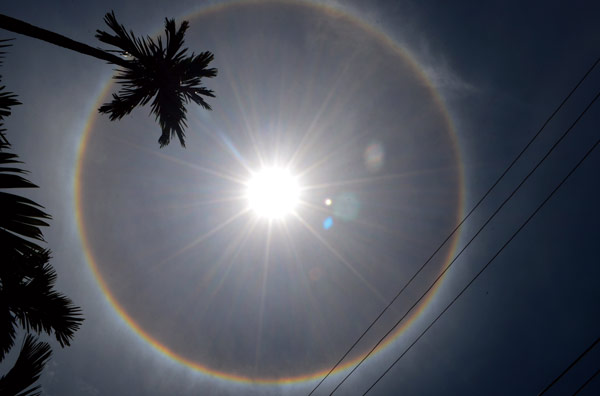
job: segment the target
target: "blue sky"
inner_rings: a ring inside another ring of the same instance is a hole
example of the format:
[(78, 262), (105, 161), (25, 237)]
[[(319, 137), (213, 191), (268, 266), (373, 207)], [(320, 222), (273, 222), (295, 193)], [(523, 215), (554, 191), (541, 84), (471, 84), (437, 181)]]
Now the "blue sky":
[[(96, 116), (85, 164), (84, 203), (88, 240), (110, 289), (137, 323), (178, 353), (220, 371), (252, 377), (300, 375), (332, 365), (452, 229), (455, 219), (467, 213), (510, 163), (598, 56), (597, 6), (591, 2), (489, 2), (475, 5), (465, 2), (374, 1), (370, 2), (324, 2), (351, 19), (299, 4), (257, 2), (228, 8), (208, 17), (192, 18), (186, 44), (192, 51), (213, 50), (219, 75), (205, 84), (217, 93), (211, 113), (189, 106), (188, 147), (158, 147), (159, 128), (142, 108), (118, 123)], [(369, 394), (472, 395), (537, 394), (599, 335), (597, 232), (600, 154), (594, 153), (483, 274)], [(7, 32), (2, 37), (16, 37), (2, 68), (3, 83), (23, 101), (6, 123), (8, 137), (40, 189), (27, 195), (44, 205), (54, 218), (45, 233), (59, 277), (57, 287), (83, 308), (86, 319), (71, 348), (54, 347), (54, 357), (41, 380), (46, 395), (163, 394), (308, 394), (315, 381), (288, 385), (251, 385), (210, 377), (171, 360), (140, 337), (119, 316), (103, 294), (84, 254), (81, 233), (75, 218), (75, 169), (82, 133), (113, 70), (104, 62)], [(393, 344), (361, 366), (335, 394), (362, 394), (482, 267), (597, 139), (599, 115), (596, 104), (454, 265), (424, 313)], [(121, 22), (138, 34), (156, 35), (165, 17), (188, 18), (206, 5), (201, 2), (150, 2), (54, 3), (24, 1), (4, 7), (4, 13), (93, 45), (104, 14), (113, 9)], [(238, 240), (250, 218), (246, 214), (210, 233), (240, 210), (239, 184), (221, 176), (244, 180), (262, 157), (285, 162), (301, 147), (297, 168), (305, 171), (304, 211), (271, 229), (259, 220), (244, 244)], [(600, 86), (600, 73), (594, 72), (464, 227), (456, 243), (462, 247), (591, 100)], [(571, 394), (600, 366), (600, 351), (592, 351), (550, 394)], [(368, 340), (376, 339), (413, 302), (443, 264), (440, 260), (400, 301)], [(363, 157), (370, 144), (379, 145), (381, 164), (374, 167)], [(399, 57), (378, 34), (386, 36), (412, 59)], [(328, 394), (342, 375), (331, 377), (316, 394)], [(598, 394), (600, 382), (597, 378), (579, 394)], [(428, 80), (431, 90), (410, 65), (413, 61)], [(328, 215), (335, 221), (328, 230), (321, 226)], [(447, 112), (456, 138), (443, 119)], [(332, 197), (333, 207), (322, 204)]]

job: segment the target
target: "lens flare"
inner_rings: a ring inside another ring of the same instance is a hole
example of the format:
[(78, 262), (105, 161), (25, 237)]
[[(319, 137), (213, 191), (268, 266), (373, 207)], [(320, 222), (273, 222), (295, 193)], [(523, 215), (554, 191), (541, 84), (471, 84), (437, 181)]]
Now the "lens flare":
[(370, 172), (375, 173), (381, 170), (384, 164), (385, 154), (384, 148), (381, 143), (377, 142), (373, 142), (366, 147), (364, 154), (364, 158), (365, 164), (367, 168)]

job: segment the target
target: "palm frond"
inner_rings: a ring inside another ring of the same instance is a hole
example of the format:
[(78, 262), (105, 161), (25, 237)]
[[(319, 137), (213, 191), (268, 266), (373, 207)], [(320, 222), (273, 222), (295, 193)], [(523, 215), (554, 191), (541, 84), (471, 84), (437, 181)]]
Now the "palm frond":
[(3, 258), (3, 264), (0, 268), (0, 302), (2, 334), (2, 338), (0, 338), (0, 362), (4, 356), (14, 346), (14, 337), (18, 323), (15, 311), (19, 312), (22, 302), (20, 300), (24, 284), (31, 281), (32, 277), (47, 263), (50, 257), (50, 252), (35, 245), (33, 246), (28, 246), (19, 251), (13, 248), (3, 249), (1, 257)]
[(169, 143), (172, 137), (177, 136), (181, 145), (185, 147), (186, 104), (192, 101), (210, 111), (210, 106), (202, 97), (214, 97), (213, 91), (202, 86), (202, 79), (217, 76), (217, 69), (207, 67), (214, 57), (211, 52), (187, 55), (187, 49), (183, 47), (185, 33), (190, 25), (184, 20), (178, 30), (173, 19), (165, 19), (166, 46), (160, 36), (156, 41), (149, 37), (139, 38), (117, 21), (114, 12), (106, 14), (104, 20), (114, 34), (98, 30), (96, 36), (101, 42), (117, 47), (118, 51), (131, 57), (127, 62), (127, 67), (118, 70), (118, 74), (115, 78), (121, 87), (118, 93), (112, 95), (112, 101), (101, 106), (98, 112), (108, 114), (111, 120), (121, 119), (139, 105), (146, 105), (152, 100), (151, 109), (162, 131), (159, 141), (161, 148)]
[(0, 361), (2, 361), (6, 355), (14, 345), (14, 343), (16, 332), (16, 325), (14, 315), (10, 311), (9, 307), (6, 300), (2, 299), (0, 302)]
[(32, 271), (19, 286), (12, 289), (10, 294), (5, 296), (10, 300), (10, 308), (23, 328), (39, 333), (43, 331), (49, 334), (53, 333), (62, 347), (70, 345), (71, 340), (83, 321), (80, 308), (73, 305), (72, 301), (62, 294), (57, 292), (53, 289), (56, 279), (56, 272), (47, 262), (50, 257), (46, 250), (46, 263)]
[[(2, 209), (0, 212), (0, 234), (9, 232), (21, 237), (43, 240), (43, 236), (40, 227), (49, 225), (43, 220), (50, 219), (50, 216), (42, 211), (42, 207), (34, 202), (21, 196), (0, 191), (0, 206)], [(37, 186), (19, 175), (27, 172), (13, 165), (19, 163), (15, 154), (0, 151), (0, 190), (19, 188), (36, 188)], [(0, 250), (3, 251), (11, 245), (4, 245)], [(9, 238), (6, 236), (0, 235), (0, 239)]]
[[(12, 38), (10, 39), (0, 39), (0, 48), (7, 48), (11, 46), (11, 44), (4, 44), (15, 39)], [(7, 53), (4, 51), (0, 51), (0, 67), (3, 63), (4, 55)]]
[[(0, 86), (0, 121), (4, 120), (4, 118), (8, 117), (11, 113), (11, 107), (17, 105), (21, 104), (17, 99), (16, 95), (10, 92), (5, 92), (6, 86)], [(0, 122), (0, 149), (5, 148), (9, 146), (8, 140), (6, 138), (4, 133), (5, 129), (2, 128), (3, 124)], [(13, 39), (0, 39), (0, 48), (5, 48), (10, 47), (10, 44), (3, 44)], [(0, 50), (0, 65), (2, 65), (5, 52)], [(0, 78), (1, 81), (1, 75)]]
[[(52, 289), (57, 275), (48, 263), (50, 259), (50, 251), (42, 248), (31, 240), (44, 240), (40, 227), (47, 226), (46, 220), (51, 217), (43, 211), (41, 206), (31, 200), (18, 195), (0, 191), (0, 255), (2, 262), (0, 269), (0, 312), (3, 337), (0, 341), (0, 360), (13, 345), (15, 328), (18, 323), (28, 331), (53, 333), (61, 346), (69, 345), (74, 333), (82, 323), (81, 310), (72, 304), (71, 300)], [(0, 151), (0, 189), (29, 188), (38, 187), (20, 175), (27, 173), (17, 166), (20, 162), (15, 154)], [(0, 142), (0, 150), (6, 149), (9, 142)]]
[[(0, 362), (14, 345), (17, 321), (28, 331), (54, 333), (61, 346), (69, 345), (71, 339), (83, 320), (80, 309), (74, 306), (70, 300), (53, 289), (57, 275), (49, 264), (50, 251), (39, 246), (29, 239), (44, 240), (40, 227), (49, 225), (43, 220), (51, 217), (42, 211), (42, 207), (31, 200), (0, 190)], [(37, 341), (35, 337), (29, 334), (25, 338), (18, 357), (12, 369), (0, 379), (0, 395), (33, 396), (40, 395), (39, 386), (32, 386), (38, 380), (45, 364), (51, 356), (51, 350), (49, 344)], [(16, 155), (5, 151), (10, 146), (0, 122), (0, 189), (30, 188), (38, 187), (22, 176), (27, 172), (18, 167), (19, 161)], [(5, 86), (0, 86), (0, 120), (9, 115), (11, 107), (19, 103), (14, 94), (5, 92)], [(0, 49), (5, 47), (4, 40), (0, 40)], [(0, 65), (2, 57), (4, 52), (0, 52)]]
[(54, 286), (56, 279), (56, 273), (49, 263), (50, 257), (50, 251), (46, 249), (31, 249), (25, 253), (5, 257), (7, 265), (0, 266), (0, 309), (2, 317), (2, 332), (6, 331), (6, 336), (0, 340), (0, 361), (13, 345), (15, 328), (19, 325), (29, 332), (54, 334), (61, 346), (68, 346), (83, 321), (80, 308), (73, 305), (72, 301), (62, 294), (55, 291)]
[(25, 338), (16, 362), (10, 371), (0, 379), (0, 395), (30, 396), (37, 396), (41, 394), (39, 390), (40, 386), (32, 386), (39, 378), (45, 365), (49, 360), (52, 354), (51, 348), (49, 344), (44, 342), (40, 342), (33, 336), (28, 334)]
[(31, 252), (43, 249), (38, 244), (4, 229), (0, 229), (0, 257), (2, 257), (4, 261), (9, 262), (10, 260), (14, 260), (14, 257), (18, 257), (29, 254)]
[(10, 92), (4, 92), (6, 86), (0, 86), (0, 120), (2, 120), (11, 114), (10, 107), (21, 104), (17, 99), (17, 95)]

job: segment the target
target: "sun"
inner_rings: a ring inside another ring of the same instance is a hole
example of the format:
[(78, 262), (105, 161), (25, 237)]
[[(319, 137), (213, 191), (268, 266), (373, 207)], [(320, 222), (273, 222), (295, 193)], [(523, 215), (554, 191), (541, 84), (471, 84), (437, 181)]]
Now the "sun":
[(247, 185), (247, 197), (250, 209), (257, 215), (262, 218), (271, 219), (281, 219), (294, 212), (299, 201), (300, 195), (300, 189), (297, 178), (290, 173), (288, 169), (273, 167), (271, 168), (264, 168), (253, 174)]

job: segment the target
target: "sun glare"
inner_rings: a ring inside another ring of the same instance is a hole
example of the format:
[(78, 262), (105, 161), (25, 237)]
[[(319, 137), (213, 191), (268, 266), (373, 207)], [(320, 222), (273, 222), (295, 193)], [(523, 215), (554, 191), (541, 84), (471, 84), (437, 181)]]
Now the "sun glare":
[(280, 168), (265, 168), (253, 175), (247, 186), (247, 195), (249, 206), (258, 216), (270, 219), (280, 219), (294, 210), (298, 203), (300, 190), (296, 178), (288, 170)]

